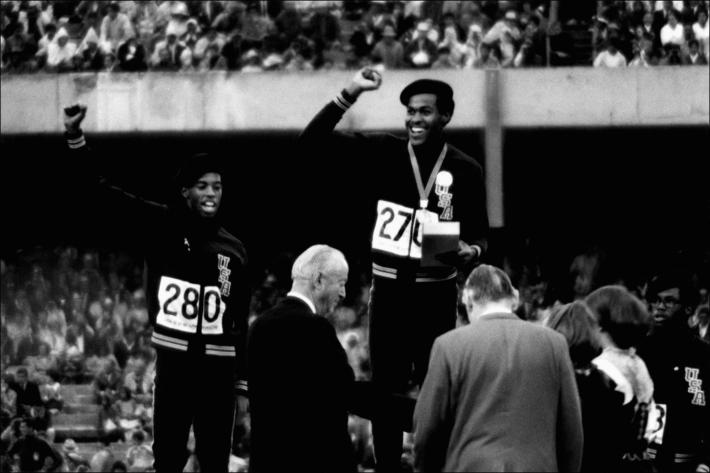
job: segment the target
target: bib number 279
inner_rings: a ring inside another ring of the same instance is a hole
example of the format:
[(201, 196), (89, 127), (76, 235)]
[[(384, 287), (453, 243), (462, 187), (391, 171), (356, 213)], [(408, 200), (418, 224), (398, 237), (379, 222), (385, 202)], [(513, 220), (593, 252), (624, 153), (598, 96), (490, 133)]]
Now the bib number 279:
[(222, 318), (225, 308), (225, 303), (222, 299), (218, 287), (214, 286), (204, 286), (202, 302), (200, 298), (200, 285), (174, 278), (163, 276), (160, 282), (158, 293), (159, 311), (157, 315), (156, 322), (164, 327), (188, 333), (197, 333), (198, 313), (202, 308), (202, 333), (209, 334), (219, 334), (223, 333), (222, 324)]

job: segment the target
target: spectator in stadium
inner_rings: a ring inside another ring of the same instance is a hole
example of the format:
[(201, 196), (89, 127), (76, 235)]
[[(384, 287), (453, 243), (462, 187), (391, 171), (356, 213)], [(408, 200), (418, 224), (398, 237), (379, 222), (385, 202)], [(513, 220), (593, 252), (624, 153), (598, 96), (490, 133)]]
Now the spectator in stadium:
[(48, 374), (38, 373), (37, 377), (40, 391), (41, 398), (45, 408), (53, 415), (62, 410), (64, 404), (61, 392), (61, 385), (59, 382), (59, 374), (55, 371), (53, 371)]
[(100, 407), (98, 415), (98, 429), (100, 437), (109, 442), (121, 441), (125, 440), (125, 431), (121, 424), (121, 419), (119, 407), (119, 394), (117, 391), (114, 395), (103, 397), (100, 402)]
[(666, 44), (663, 48), (663, 55), (659, 61), (659, 65), (682, 65), (683, 61), (681, 55), (681, 48), (674, 44)]
[[(179, 40), (188, 32), (189, 28), (188, 24), (190, 19), (188, 8), (184, 2), (175, 2), (170, 11), (170, 17), (165, 30), (165, 34), (167, 35), (174, 34)], [(197, 27), (196, 20), (193, 21)]]
[(224, 45), (225, 41), (223, 36), (218, 33), (215, 29), (210, 26), (205, 29), (204, 33), (197, 41), (193, 49), (193, 56), (197, 62), (202, 61), (208, 50), (212, 45), (216, 46), (218, 53)]
[(18, 369), (15, 376), (16, 379), (14, 383), (10, 383), (10, 387), (16, 394), (16, 402), (15, 411), (17, 416), (32, 418), (44, 417), (43, 412), (44, 405), (41, 398), (39, 388), (36, 382), (30, 380), (27, 368), (23, 366)]
[(652, 333), (639, 349), (639, 353), (646, 361), (655, 386), (655, 402), (664, 409), (651, 414), (662, 416), (648, 450), (658, 471), (686, 472), (707, 471), (710, 467), (710, 407), (708, 403), (708, 381), (710, 377), (710, 346), (697, 339), (687, 324), (697, 302), (697, 297), (686, 275), (673, 270), (651, 280), (648, 291), (655, 324)]
[(682, 55), (682, 61), (684, 65), (708, 65), (708, 61), (705, 56), (701, 55), (699, 49), (699, 41), (693, 39), (688, 42), (688, 52)]
[(38, 67), (44, 67), (47, 57), (49, 44), (52, 43), (57, 32), (57, 27), (53, 22), (44, 27), (45, 32), (38, 42), (38, 50), (35, 54), (37, 61)]
[(93, 381), (95, 402), (101, 404), (103, 403), (105, 399), (115, 399), (122, 384), (122, 375), (117, 363), (113, 357), (109, 357), (106, 364), (100, 373), (96, 377)]
[(178, 37), (173, 33), (171, 33), (166, 35), (165, 39), (156, 43), (151, 59), (152, 66), (164, 70), (178, 70), (181, 65), (181, 56), (186, 47), (185, 45), (178, 41)]
[(431, 66), (432, 69), (456, 69), (458, 64), (454, 61), (452, 57), (451, 52), (448, 47), (440, 47), (438, 50), (438, 56), (434, 62)]
[[(283, 471), (297, 461), (315, 471), (356, 471), (347, 425), (348, 398), (352, 393), (354, 377), (346, 357), (333, 328), (325, 317), (332, 312), (345, 295), (345, 285), (348, 279), (348, 266), (344, 256), (340, 251), (325, 245), (314, 245), (301, 254), (294, 262), (292, 270), (293, 287), (283, 301), (257, 318), (250, 327), (248, 345), (252, 424), (250, 472)], [(298, 426), (299, 434), (285, 441), (283, 434), (283, 425)], [(274, 445), (279, 445), (279, 454), (274, 455)]]
[(13, 32), (6, 40), (4, 55), (7, 62), (7, 68), (19, 72), (26, 72), (34, 70), (36, 66), (30, 59), (36, 52), (36, 46), (31, 38), (25, 32), (25, 26), (21, 23), (17, 23), (14, 28)]
[(151, 406), (153, 398), (152, 394), (153, 388), (153, 379), (147, 371), (147, 364), (146, 360), (142, 358), (138, 358), (134, 365), (133, 370), (127, 373), (123, 384), (130, 392), (133, 399), (147, 407)]
[(300, 14), (296, 9), (295, 2), (285, 2), (284, 7), (275, 19), (275, 24), (278, 30), (283, 36), (285, 41), (289, 44), (299, 37), (302, 31), (302, 24)]
[[(509, 9), (505, 14), (503, 18), (497, 21), (488, 31), (483, 38), (483, 42), (491, 44), (491, 43), (502, 42), (511, 42), (511, 43), (519, 41), (522, 35), (518, 25), (518, 15), (515, 9)], [(505, 33), (509, 33), (509, 39), (506, 39)]]
[(473, 68), (475, 63), (480, 57), (480, 49), (482, 33), (482, 28), (478, 25), (472, 24), (469, 28), (467, 39), (464, 48), (463, 58), (462, 59), (464, 68)]
[[(217, 217), (223, 193), (223, 167), (219, 159), (200, 153), (187, 160), (175, 179), (176, 192), (169, 205), (161, 205), (127, 193), (96, 175), (97, 184), (103, 184), (97, 198), (105, 198), (107, 206), (129, 208), (137, 222), (145, 226), (147, 236), (135, 243), (142, 245), (146, 259), (146, 284), (157, 304), (151, 312), (152, 341), (157, 351), (154, 416), (154, 439), (155, 469), (161, 471), (182, 470), (187, 459), (186, 441), (190, 427), (194, 425), (198, 447), (197, 454), (201, 468), (206, 471), (227, 470), (235, 409), (242, 415), (247, 411), (245, 368), (245, 343), (250, 294), (246, 279), (246, 252), (241, 242), (223, 228)], [(86, 106), (78, 104), (64, 112), (67, 145), (87, 163), (91, 156), (80, 125), (86, 114)], [(196, 295), (201, 293), (208, 302), (197, 304)]]
[[(463, 297), (471, 324), (439, 336), (432, 347), (430, 365), (415, 407), (413, 424), (415, 464), (416, 471), (559, 471), (578, 471), (582, 461), (582, 418), (573, 369), (564, 337), (546, 328), (519, 319), (512, 313), (518, 303), (518, 293), (503, 270), (483, 264), (474, 270), (465, 283)], [(506, 359), (505, 368), (499, 362)]]
[[(58, 358), (50, 352), (50, 344), (44, 342), (39, 345), (39, 351), (37, 355), (30, 356), (25, 359), (23, 364), (33, 371), (41, 374), (58, 373)], [(63, 351), (58, 354), (64, 356)]]
[[(377, 202), (378, 219), (373, 230), (372, 246), (373, 268), (373, 288), (370, 301), (370, 346), (374, 381), (382, 396), (373, 428), (378, 467), (387, 470), (398, 469), (401, 455), (402, 428), (390, 418), (386, 405), (391, 393), (406, 394), (411, 383), (420, 384), (424, 377), (431, 345), (436, 337), (455, 327), (457, 301), (456, 272), (470, 270), (487, 247), (488, 220), (485, 205), (485, 190), (480, 165), (470, 157), (447, 144), (444, 129), (454, 113), (453, 89), (444, 82), (433, 80), (418, 80), (405, 87), (400, 94), (400, 101), (406, 108), (407, 140), (388, 135), (352, 135), (332, 131), (361, 93), (380, 88), (381, 76), (368, 68), (358, 72), (347, 86), (313, 118), (301, 135), (300, 140), (304, 153), (313, 153), (316, 149), (330, 151), (347, 149), (356, 155), (359, 167), (378, 170), (378, 178), (367, 190), (367, 202)], [(413, 219), (437, 221), (459, 220), (461, 229), (456, 250), (449, 253), (438, 268), (423, 264), (419, 245), (421, 226), (406, 227)], [(388, 214), (401, 211), (403, 230), (398, 237), (387, 228)], [(393, 340), (400, 340), (403, 323), (411, 329), (409, 342), (395, 351), (391, 349)], [(419, 198), (408, 190), (414, 172)], [(428, 317), (427, 314), (444, 314), (444, 317)], [(429, 196), (433, 190), (439, 199)], [(423, 315), (412, 319), (411, 314)], [(362, 162), (367, 157), (369, 166)]]
[(246, 8), (246, 12), (243, 19), (241, 31), (243, 39), (247, 48), (261, 48), (265, 38), (273, 23), (269, 17), (260, 13), (260, 5), (256, 3), (249, 3)]
[(89, 471), (96, 472), (109, 472), (114, 464), (116, 460), (115, 456), (110, 446), (112, 439), (108, 437), (101, 437), (100, 441), (102, 445), (100, 449), (95, 452), (89, 462)]
[(699, 42), (701, 54), (704, 54), (706, 60), (710, 61), (710, 26), (708, 20), (708, 11), (704, 9), (700, 9), (697, 13), (697, 21), (693, 23), (692, 28), (694, 39)]
[(243, 65), (240, 72), (247, 73), (254, 73), (263, 71), (262, 63), (260, 55), (256, 49), (250, 49), (244, 54)]
[(381, 59), (385, 69), (401, 69), (404, 65), (404, 49), (401, 43), (396, 38), (396, 31), (394, 25), (390, 24), (386, 24), (383, 29), (382, 34), (382, 39), (376, 43), (372, 51), (372, 57), (378, 57)]
[(210, 44), (202, 56), (198, 66), (198, 71), (219, 70), (225, 70), (227, 69), (225, 57), (220, 54), (220, 48), (218, 44)]
[(228, 41), (224, 45), (221, 51), (221, 55), (225, 58), (226, 68), (231, 71), (241, 69), (241, 64), (243, 47), (241, 33), (236, 32), (230, 36)]
[(60, 453), (62, 460), (63, 470), (69, 472), (77, 471), (80, 465), (86, 465), (88, 468), (88, 462), (80, 453), (77, 443), (73, 439), (69, 438), (63, 442)]
[(141, 72), (147, 70), (146, 55), (143, 44), (139, 43), (137, 39), (132, 37), (127, 40), (120, 45), (117, 52), (118, 67), (121, 71), (132, 72)]
[(128, 471), (136, 472), (141, 471), (147, 471), (151, 469), (154, 461), (153, 453), (150, 447), (145, 444), (146, 438), (145, 432), (141, 430), (136, 430), (131, 435), (131, 447), (126, 451), (125, 462), (128, 467)]
[(660, 37), (661, 45), (664, 46), (671, 44), (681, 47), (685, 45), (685, 31), (683, 26), (678, 19), (679, 17), (677, 12), (669, 12), (667, 23), (660, 29)]
[(429, 68), (435, 60), (437, 56), (437, 49), (436, 45), (428, 36), (430, 29), (429, 23), (421, 22), (417, 26), (416, 35), (412, 41), (405, 47), (404, 54), (405, 60), (410, 67), (417, 68)]
[(629, 67), (648, 67), (657, 65), (658, 61), (653, 52), (653, 41), (651, 36), (644, 34), (642, 38), (634, 42), (633, 51), (633, 57), (629, 64)]
[(42, 342), (48, 345), (51, 355), (55, 357), (59, 357), (63, 355), (66, 349), (66, 326), (62, 326), (60, 320), (54, 318), (49, 324), (48, 319), (48, 315), (46, 311), (43, 310), (38, 313), (38, 323), (36, 328), (36, 332)]
[(703, 342), (710, 344), (710, 303), (707, 301), (707, 297), (701, 297), (701, 302), (698, 306), (695, 312), (690, 319), (689, 324), (694, 335)]
[(242, 19), (245, 8), (245, 4), (239, 1), (225, 3), (225, 8), (214, 20), (211, 26), (215, 28), (219, 32), (227, 36), (232, 36), (239, 31), (242, 25)]
[(661, 9), (654, 12), (653, 17), (653, 22), (657, 37), (660, 36), (660, 31), (670, 20), (671, 13), (675, 15), (678, 20), (680, 17), (680, 11), (676, 9), (673, 1), (663, 0)]
[(125, 13), (120, 12), (120, 4), (116, 1), (112, 1), (108, 7), (108, 13), (103, 19), (100, 28), (100, 40), (103, 50), (107, 53), (111, 53), (115, 54), (120, 44), (130, 37), (134, 36), (134, 32), (130, 21), (128, 17)]
[(502, 66), (498, 57), (498, 48), (494, 45), (482, 42), (479, 46), (479, 56), (473, 63), (473, 67), (481, 69), (498, 68)]
[(627, 67), (627, 61), (623, 54), (619, 50), (619, 40), (615, 37), (611, 37), (607, 42), (606, 48), (598, 54), (594, 61), (594, 67), (619, 68)]
[(61, 456), (44, 440), (37, 436), (33, 420), (26, 418), (19, 419), (20, 437), (12, 444), (6, 454), (14, 460), (14, 464), (18, 471), (53, 471), (61, 465)]
[(304, 51), (300, 43), (297, 42), (291, 45), (293, 46), (286, 52), (287, 60), (283, 70), (292, 71), (311, 71), (314, 69), (312, 60), (306, 58), (305, 55), (309, 51)]
[(523, 42), (513, 63), (514, 67), (529, 67), (534, 66), (538, 67), (545, 64), (546, 56), (546, 44), (545, 35), (540, 26), (540, 17), (533, 15), (530, 18), (523, 32)]
[(0, 384), (1, 388), (0, 393), (0, 406), (2, 410), (2, 427), (3, 431), (7, 425), (5, 421), (16, 417), (17, 409), (17, 393), (9, 385), (6, 379), (6, 375), (3, 375), (0, 379)]

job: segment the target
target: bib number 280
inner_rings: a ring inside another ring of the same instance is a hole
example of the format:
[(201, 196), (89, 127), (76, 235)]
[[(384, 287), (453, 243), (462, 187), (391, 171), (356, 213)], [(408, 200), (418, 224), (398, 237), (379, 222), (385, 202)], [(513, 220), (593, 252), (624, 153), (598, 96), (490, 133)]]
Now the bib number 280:
[(188, 333), (196, 333), (199, 311), (202, 310), (202, 323), (201, 332), (207, 334), (222, 334), (222, 318), (225, 308), (225, 303), (222, 299), (217, 286), (205, 286), (203, 290), (203, 297), (200, 301), (200, 285), (174, 278), (163, 276), (160, 282), (158, 293), (159, 311), (157, 315), (156, 322), (164, 327)]

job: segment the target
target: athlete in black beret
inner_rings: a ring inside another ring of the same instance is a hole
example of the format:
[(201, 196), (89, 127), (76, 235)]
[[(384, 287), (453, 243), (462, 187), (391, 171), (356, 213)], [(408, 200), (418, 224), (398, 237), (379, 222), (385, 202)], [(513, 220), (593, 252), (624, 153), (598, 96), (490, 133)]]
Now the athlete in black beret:
[[(475, 160), (447, 142), (444, 129), (451, 120), (454, 109), (453, 91), (450, 85), (435, 79), (420, 79), (406, 86), (400, 94), (400, 101), (406, 108), (404, 119), (407, 138), (384, 134), (351, 134), (333, 131), (336, 125), (362, 92), (378, 90), (383, 77), (375, 71), (367, 68), (358, 72), (349, 84), (313, 118), (301, 135), (304, 156), (314, 154), (325, 148), (328, 155), (356, 154), (358, 165), (370, 170), (367, 183), (357, 198), (372, 206), (374, 223), (371, 241), (373, 284), (369, 303), (370, 331), (369, 340), (373, 380), (377, 392), (381, 393), (373, 417), (374, 445), (378, 471), (397, 471), (400, 467), (402, 431), (409, 428), (396, 420), (400, 405), (392, 405), (393, 399), (402, 399), (412, 385), (421, 384), (426, 373), (429, 355), (434, 339), (455, 327), (457, 315), (457, 273), (468, 273), (486, 250), (488, 226), (482, 168)], [(459, 222), (460, 234), (451, 238), (458, 247), (437, 263), (423, 256), (423, 228), (428, 222), (443, 229), (443, 222)]]

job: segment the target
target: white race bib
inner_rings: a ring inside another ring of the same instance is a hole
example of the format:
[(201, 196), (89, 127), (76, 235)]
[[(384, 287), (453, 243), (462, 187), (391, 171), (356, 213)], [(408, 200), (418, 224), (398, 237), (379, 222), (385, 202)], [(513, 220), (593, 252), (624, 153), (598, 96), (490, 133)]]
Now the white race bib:
[(378, 200), (377, 219), (374, 227), (372, 239), (372, 249), (390, 254), (417, 259), (421, 259), (422, 227), (423, 221), (438, 221), (436, 214), (427, 210), (415, 210), (411, 208), (383, 200)]
[(667, 405), (663, 404), (652, 403), (649, 410), (647, 427), (646, 432), (646, 437), (651, 443), (655, 443), (659, 445), (663, 445), (663, 440), (664, 432), (667, 421)]
[(163, 276), (160, 281), (158, 292), (159, 309), (156, 320), (157, 324), (170, 329), (190, 333), (197, 333), (198, 313), (202, 307), (202, 334), (223, 334), (222, 319), (227, 304), (222, 300), (218, 286), (205, 286), (202, 302), (200, 298), (201, 286), (179, 279)]

